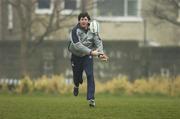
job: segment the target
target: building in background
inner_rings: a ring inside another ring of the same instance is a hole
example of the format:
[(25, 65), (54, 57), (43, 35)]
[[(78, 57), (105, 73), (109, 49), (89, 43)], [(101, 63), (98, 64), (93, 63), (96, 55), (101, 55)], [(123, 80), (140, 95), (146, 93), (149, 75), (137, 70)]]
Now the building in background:
[[(70, 69), (69, 62), (70, 55), (67, 48), (67, 40), (69, 36), (69, 32), (76, 23), (78, 14), (83, 11), (88, 11), (93, 19), (96, 19), (100, 24), (100, 35), (104, 41), (104, 44), (111, 61), (107, 63), (103, 63), (97, 62), (95, 66), (95, 76), (104, 79), (105, 77), (109, 79), (118, 76), (127, 75), (132, 78), (144, 76), (150, 76), (156, 74), (160, 74), (175, 75), (179, 74), (179, 49), (180, 51), (179, 44), (180, 30), (178, 25), (180, 11), (175, 17), (177, 26), (169, 23), (164, 20), (160, 20), (153, 17), (146, 11), (152, 7), (152, 2), (157, 2), (157, 0), (80, 0), (31, 0), (20, 0), (24, 4), (20, 6), (26, 9), (20, 11), (18, 4), (11, 4), (7, 1), (13, 2), (16, 0), (0, 0), (0, 78), (16, 78), (22, 76), (23, 66), (22, 59), (24, 59), (24, 63), (26, 67), (27, 74), (33, 77), (38, 77), (44, 75), (50, 76), (54, 74), (71, 74)], [(141, 45), (150, 46), (159, 46), (157, 47), (141, 47)], [(170, 9), (162, 5), (162, 9)], [(46, 33), (54, 29), (54, 32)], [(36, 42), (38, 38), (40, 38), (40, 42)], [(172, 47), (160, 47), (162, 46), (174, 46)], [(27, 11), (32, 10), (32, 13)]]
[[(91, 14), (92, 18), (98, 20), (100, 23), (100, 34), (103, 40), (135, 40), (143, 43), (148, 42), (152, 43), (152, 45), (160, 45), (165, 46), (174, 45), (178, 45), (179, 32), (178, 28), (174, 25), (167, 23), (160, 24), (159, 21), (155, 23), (152, 18), (148, 17), (145, 11), (149, 6), (151, 0), (110, 0), (112, 1), (106, 0), (58, 0), (59, 2), (58, 6), (60, 11), (59, 16), (69, 16), (67, 15), (75, 16), (61, 22), (61, 24), (67, 24), (68, 22), (72, 24), (76, 24), (77, 22), (76, 16), (82, 11), (87, 11)], [(20, 40), (18, 27), (20, 23), (18, 23), (17, 11), (12, 8), (12, 5), (8, 4), (7, 0), (0, 0), (0, 16), (1, 14), (0, 21), (0, 40)], [(35, 17), (43, 18), (53, 13), (54, 3), (55, 0), (37, 0), (34, 11)], [(68, 38), (68, 32), (72, 27), (72, 25), (65, 28), (63, 28), (52, 34), (47, 39), (63, 40)], [(42, 30), (40, 25), (35, 25), (32, 35), (32, 39), (36, 37), (36, 33), (40, 32), (40, 34)]]

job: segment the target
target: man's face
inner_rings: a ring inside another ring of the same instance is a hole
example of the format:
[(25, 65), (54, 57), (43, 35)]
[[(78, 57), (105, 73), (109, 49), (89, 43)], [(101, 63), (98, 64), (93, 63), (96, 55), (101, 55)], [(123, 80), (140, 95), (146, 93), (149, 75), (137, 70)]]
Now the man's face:
[(81, 27), (85, 29), (89, 28), (88, 27), (88, 23), (89, 21), (87, 17), (81, 17), (79, 21)]

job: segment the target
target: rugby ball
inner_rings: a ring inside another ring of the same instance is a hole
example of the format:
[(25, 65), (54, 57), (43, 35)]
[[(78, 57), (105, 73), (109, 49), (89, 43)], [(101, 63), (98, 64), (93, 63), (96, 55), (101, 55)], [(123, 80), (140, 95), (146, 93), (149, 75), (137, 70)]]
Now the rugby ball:
[(99, 23), (95, 20), (94, 20), (90, 22), (90, 26), (89, 27), (91, 32), (94, 33), (99, 33)]

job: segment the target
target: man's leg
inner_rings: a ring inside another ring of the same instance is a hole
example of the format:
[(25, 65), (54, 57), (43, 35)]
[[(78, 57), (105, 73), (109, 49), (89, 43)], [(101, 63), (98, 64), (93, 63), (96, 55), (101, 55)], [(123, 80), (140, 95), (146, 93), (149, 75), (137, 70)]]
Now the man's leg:
[(87, 56), (84, 58), (84, 62), (83, 66), (84, 64), (84, 69), (86, 73), (87, 79), (87, 100), (94, 100), (95, 86), (94, 78), (93, 69), (93, 57), (91, 56)]
[(79, 58), (74, 56), (75, 57), (72, 56), (71, 60), (71, 64), (73, 72), (73, 81), (75, 86), (74, 87), (74, 92), (73, 90), (74, 96), (77, 96), (79, 92), (79, 88), (78, 90), (79, 86), (79, 83), (82, 83), (82, 79), (83, 69), (82, 61), (80, 60), (83, 60)]
[(75, 86), (78, 87), (79, 87), (79, 84), (82, 84), (83, 79), (82, 78), (83, 71), (82, 68), (74, 67), (72, 67), (73, 73), (73, 81)]

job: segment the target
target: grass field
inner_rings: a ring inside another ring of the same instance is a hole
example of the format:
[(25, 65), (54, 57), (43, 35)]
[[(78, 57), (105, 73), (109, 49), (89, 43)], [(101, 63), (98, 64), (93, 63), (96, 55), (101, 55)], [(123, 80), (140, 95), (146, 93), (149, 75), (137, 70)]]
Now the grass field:
[(0, 95), (0, 119), (180, 119), (180, 98), (164, 97), (152, 97), (154, 96), (147, 97), (143, 96), (139, 97), (136, 96), (132, 97), (123, 96), (103, 95), (96, 95), (96, 107), (92, 108), (88, 107), (88, 104), (85, 98), (85, 96), (81, 95), (78, 97), (74, 97), (70, 95), (62, 96), (48, 96), (43, 95), (39, 96), (31, 95), (32, 96), (26, 95), (22, 96), (12, 95)]

